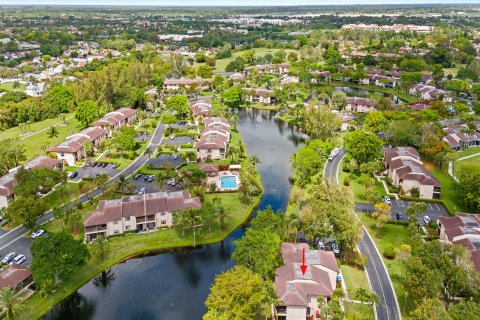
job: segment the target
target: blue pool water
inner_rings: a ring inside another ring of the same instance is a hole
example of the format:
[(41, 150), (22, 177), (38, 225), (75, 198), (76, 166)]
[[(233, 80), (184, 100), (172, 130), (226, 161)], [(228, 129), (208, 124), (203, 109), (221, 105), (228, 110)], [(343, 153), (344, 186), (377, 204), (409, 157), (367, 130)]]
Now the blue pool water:
[(236, 177), (234, 176), (223, 176), (225, 177), (221, 177), (221, 188), (228, 189), (232, 189), (237, 188), (237, 184)]

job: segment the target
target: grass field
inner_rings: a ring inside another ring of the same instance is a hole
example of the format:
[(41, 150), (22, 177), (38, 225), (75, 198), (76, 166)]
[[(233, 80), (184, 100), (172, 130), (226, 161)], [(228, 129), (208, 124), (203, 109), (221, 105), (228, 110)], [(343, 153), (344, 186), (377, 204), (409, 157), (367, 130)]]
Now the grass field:
[(369, 286), (365, 270), (358, 269), (347, 265), (341, 265), (340, 267), (346, 287), (347, 287), (347, 291), (351, 299), (352, 299), (354, 295), (356, 290), (360, 288), (364, 288), (370, 291), (370, 286)]
[(370, 320), (374, 320), (375, 318), (374, 312), (372, 307), (368, 305), (364, 304), (362, 305), (358, 303), (350, 302), (344, 302), (345, 311), (347, 315), (355, 313), (359, 314), (359, 318), (353, 318), (353, 317), (350, 319)]
[[(350, 175), (350, 186), (348, 186), (354, 194), (356, 202), (366, 202), (365, 195), (366, 190), (364, 186), (361, 182), (359, 176), (345, 172), (341, 169), (339, 172), (339, 184), (343, 184), (344, 178)], [(382, 183), (379, 181), (375, 180), (374, 190), (377, 190), (382, 197), (387, 195)]]
[(4, 83), (0, 84), (0, 92), (1, 90), (10, 91), (25, 91), (26, 88), (25, 85), (21, 84), (16, 88), (14, 88), (14, 83), (12, 82), (7, 82), (9, 83)]
[[(480, 147), (471, 147), (466, 150), (461, 152), (454, 153), (454, 158), (453, 168), (455, 176), (456, 175), (458, 175), (462, 167), (467, 166), (472, 166), (476, 169), (480, 170)], [(457, 159), (468, 156), (472, 156), (470, 155), (476, 155), (476, 156), (466, 159), (458, 161)]]
[(67, 119), (67, 126), (55, 126), (58, 130), (58, 137), (54, 138), (49, 138), (47, 135), (47, 130), (43, 131), (40, 130), (46, 129), (61, 122), (61, 117), (46, 120), (31, 124), (27, 131), (34, 133), (30, 135), (22, 138), (19, 137), (21, 132), (20, 127), (16, 127), (8, 129), (0, 133), (0, 139), (13, 138), (17, 137), (21, 139), (21, 143), (25, 145), (27, 160), (31, 159), (36, 155), (41, 155), (43, 152), (41, 147), (48, 142), (50, 147), (63, 141), (66, 137), (75, 133), (81, 130), (83, 126), (73, 117), (73, 114), (65, 114), (65, 118)]
[(357, 213), (360, 219), (374, 241), (384, 261), (393, 284), (394, 288), (402, 314), (406, 314), (415, 308), (411, 299), (406, 299), (406, 291), (404, 287), (405, 279), (405, 267), (401, 262), (395, 259), (390, 260), (382, 256), (385, 246), (389, 243), (398, 248), (403, 244), (408, 244), (409, 240), (407, 227), (402, 225), (385, 224), (378, 234), (375, 225), (375, 221), (363, 213)]
[[(216, 61), (215, 70), (217, 72), (224, 72), (227, 65), (232, 61), (243, 54), (243, 50), (239, 52), (234, 52), (231, 57), (223, 59), (220, 59)], [(268, 53), (273, 54), (281, 49), (256, 48), (255, 48), (253, 49), (255, 52), (255, 57), (259, 57), (263, 56)], [(194, 63), (194, 67), (197, 68), (201, 65), (204, 63)], [(296, 50), (292, 50), (286, 49), (284, 50), (287, 54), (290, 52)]]

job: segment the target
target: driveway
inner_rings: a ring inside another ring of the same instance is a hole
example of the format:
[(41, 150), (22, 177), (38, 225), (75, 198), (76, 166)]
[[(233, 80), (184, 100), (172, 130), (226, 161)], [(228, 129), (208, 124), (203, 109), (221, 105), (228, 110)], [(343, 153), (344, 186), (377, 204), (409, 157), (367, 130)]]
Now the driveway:
[(168, 145), (172, 145), (179, 146), (183, 144), (190, 144), (193, 146), (195, 142), (195, 139), (191, 139), (193, 138), (190, 136), (178, 136), (173, 139), (167, 138), (169, 139), (164, 142)]
[(78, 169), (77, 172), (79, 173), (75, 180), (79, 180), (83, 177), (91, 177), (93, 178), (98, 175), (102, 174), (106, 174), (110, 177), (114, 177), (122, 171), (115, 169), (113, 164), (110, 164), (105, 167), (106, 168), (98, 166), (92, 167), (83, 167)]

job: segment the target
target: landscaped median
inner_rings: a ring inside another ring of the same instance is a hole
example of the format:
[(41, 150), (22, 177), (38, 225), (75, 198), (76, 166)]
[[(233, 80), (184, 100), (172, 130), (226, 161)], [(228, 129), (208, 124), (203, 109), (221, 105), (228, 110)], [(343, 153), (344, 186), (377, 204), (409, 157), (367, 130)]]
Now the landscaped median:
[[(148, 253), (155, 252), (159, 252), (181, 248), (193, 247), (193, 238), (186, 238), (180, 237), (179, 233), (174, 229), (165, 229), (149, 233), (139, 234), (127, 234), (108, 240), (108, 252), (102, 261), (93, 256), (87, 263), (76, 270), (69, 279), (61, 283), (60, 288), (48, 297), (42, 297), (38, 291), (24, 303), (19, 314), (19, 319), (38, 319), (56, 305), (86, 283), (104, 270), (109, 268), (129, 258)], [(228, 209), (231, 214), (231, 218), (225, 231), (215, 230), (211, 232), (197, 233), (196, 245), (212, 244), (223, 240), (236, 229), (248, 221), (252, 213), (260, 201), (261, 195), (255, 197), (250, 205), (242, 205), (238, 199), (238, 194), (234, 193), (218, 194), (206, 194), (207, 200), (216, 196), (222, 198), (222, 204)]]

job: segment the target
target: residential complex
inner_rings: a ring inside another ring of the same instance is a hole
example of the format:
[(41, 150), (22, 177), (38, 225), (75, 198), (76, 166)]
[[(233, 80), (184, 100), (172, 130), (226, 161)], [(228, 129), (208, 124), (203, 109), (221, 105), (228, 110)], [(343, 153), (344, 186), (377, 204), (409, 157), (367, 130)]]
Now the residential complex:
[(108, 200), (101, 200), (96, 211), (87, 213), (84, 221), (85, 233), (85, 239), (89, 242), (99, 236), (108, 236), (122, 233), (128, 231), (146, 231), (166, 227), (171, 227), (173, 224), (173, 214), (179, 211), (183, 211), (188, 208), (200, 209), (201, 203), (199, 197), (191, 198), (187, 189), (182, 191), (166, 192), (160, 192), (130, 196), (126, 196), (120, 199)]
[(112, 136), (113, 132), (114, 132), (124, 126), (133, 124), (137, 118), (137, 110), (129, 108), (122, 108), (108, 113), (104, 116), (93, 123), (95, 126), (108, 131), (108, 136)]
[(435, 199), (439, 199), (441, 192), (441, 184), (424, 166), (419, 154), (413, 147), (398, 147), (396, 148), (388, 148), (384, 149), (384, 159), (388, 177), (392, 179), (392, 185), (399, 187), (407, 195), (412, 195), (412, 189), (417, 188), (420, 198)]
[[(310, 250), (308, 244), (304, 243), (282, 243), (281, 252), (284, 264), (276, 270), (274, 286), (278, 297), (281, 303), (276, 306), (276, 315), (278, 320), (301, 320), (317, 318), (320, 314), (320, 308), (318, 300), (320, 298), (326, 301), (330, 299), (339, 279), (340, 270), (333, 252), (320, 250)], [(307, 267), (306, 271), (303, 275), (301, 269), (303, 251), (305, 251), (305, 263)]]
[(227, 119), (218, 117), (211, 117), (204, 120), (205, 127), (200, 136), (200, 140), (196, 143), (197, 157), (198, 161), (203, 162), (208, 161), (225, 159), (229, 140), (230, 140), (230, 125)]

